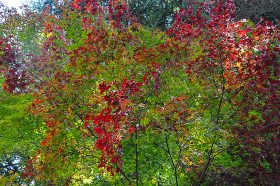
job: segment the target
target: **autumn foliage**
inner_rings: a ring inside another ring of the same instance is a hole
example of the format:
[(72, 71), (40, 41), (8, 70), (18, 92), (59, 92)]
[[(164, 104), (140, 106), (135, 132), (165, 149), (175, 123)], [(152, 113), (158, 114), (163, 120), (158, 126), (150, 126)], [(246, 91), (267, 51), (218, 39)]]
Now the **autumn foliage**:
[(10, 92), (30, 92), (33, 96), (33, 102), (29, 107), (28, 112), (37, 117), (46, 127), (43, 140), (28, 162), (22, 175), (25, 180), (62, 185), (73, 184), (85, 184), (84, 178), (90, 179), (92, 184), (105, 184), (144, 185), (150, 183), (154, 185), (219, 184), (279, 184), (280, 139), (279, 126), (279, 79), (280, 35), (278, 26), (264, 20), (256, 24), (248, 20), (235, 20), (235, 3), (231, 0), (202, 3), (189, 3), (176, 14), (173, 25), (166, 31), (150, 30), (141, 26), (130, 12), (128, 5), (123, 1), (74, 0), (73, 2), (66, 1), (57, 5), (62, 10), (60, 15), (53, 14), (45, 10), (40, 18), (43, 22), (41, 52), (28, 59), (29, 65), (16, 64), (15, 49), (8, 37), (0, 39), (1, 52), (0, 61), (5, 78), (4, 88)]

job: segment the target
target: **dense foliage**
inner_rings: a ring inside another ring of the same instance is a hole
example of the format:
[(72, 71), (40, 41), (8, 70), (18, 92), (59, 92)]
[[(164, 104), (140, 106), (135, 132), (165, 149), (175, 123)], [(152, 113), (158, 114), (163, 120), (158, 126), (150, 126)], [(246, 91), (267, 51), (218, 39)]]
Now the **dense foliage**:
[[(144, 27), (139, 23), (148, 17), (137, 17), (126, 1), (118, 0), (103, 1), (93, 0), (57, 1), (40, 12), (33, 12), (26, 7), (22, 15), (2, 7), (0, 30), (4, 30), (0, 36), (0, 61), (3, 83), (0, 113), (1, 144), (0, 149), (8, 149), (0, 153), (3, 161), (0, 175), (3, 183), (50, 185), (194, 185), (208, 184), (235, 185), (280, 184), (280, 171), (279, 88), (280, 36), (279, 27), (268, 21), (253, 22), (249, 20), (236, 20), (234, 1), (230, 0), (201, 3), (180, 2), (182, 7), (174, 17), (174, 22), (166, 31)], [(13, 169), (8, 164), (23, 162)], [(18, 110), (17, 114), (13, 114), (11, 109)], [(15, 138), (21, 136), (21, 141)], [(10, 143), (15, 143), (12, 149)]]

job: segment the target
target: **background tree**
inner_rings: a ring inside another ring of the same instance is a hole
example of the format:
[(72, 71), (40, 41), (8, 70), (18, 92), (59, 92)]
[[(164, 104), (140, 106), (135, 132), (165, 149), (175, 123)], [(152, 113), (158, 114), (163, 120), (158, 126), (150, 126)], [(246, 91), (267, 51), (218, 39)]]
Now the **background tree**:
[(280, 2), (277, 0), (272, 0), (268, 1), (264, 0), (250, 0), (244, 1), (240, 0), (236, 0), (237, 16), (238, 19), (249, 19), (255, 22), (259, 21), (260, 19), (261, 18), (272, 21), (277, 22), (280, 18), (280, 12), (279, 8), (280, 6)]

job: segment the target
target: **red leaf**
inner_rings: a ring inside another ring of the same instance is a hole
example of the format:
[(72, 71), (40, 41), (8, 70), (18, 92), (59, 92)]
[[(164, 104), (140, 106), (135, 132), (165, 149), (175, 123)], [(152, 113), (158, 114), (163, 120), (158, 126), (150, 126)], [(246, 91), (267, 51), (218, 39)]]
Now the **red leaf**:
[(106, 83), (102, 82), (104, 83), (99, 84), (99, 87), (98, 87), (100, 91), (100, 93), (102, 93), (111, 88), (111, 85), (106, 85)]
[(87, 128), (89, 124), (88, 125), (88, 121), (85, 121), (84, 126), (85, 130)]
[(247, 35), (247, 33), (252, 29), (249, 28), (245, 28), (247, 29), (241, 30), (237, 32), (240, 37), (243, 37)]

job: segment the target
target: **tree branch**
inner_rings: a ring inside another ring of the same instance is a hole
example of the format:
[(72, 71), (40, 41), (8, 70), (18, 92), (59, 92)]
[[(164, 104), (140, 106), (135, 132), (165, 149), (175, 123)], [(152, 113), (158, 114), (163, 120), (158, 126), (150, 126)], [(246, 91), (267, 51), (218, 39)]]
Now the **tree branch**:
[(180, 185), (178, 184), (177, 169), (177, 164), (176, 166), (172, 157), (171, 152), (169, 147), (168, 136), (169, 135), (165, 134), (165, 140), (167, 151), (168, 154), (173, 168), (174, 169), (174, 173), (176, 184), (176, 186)]

